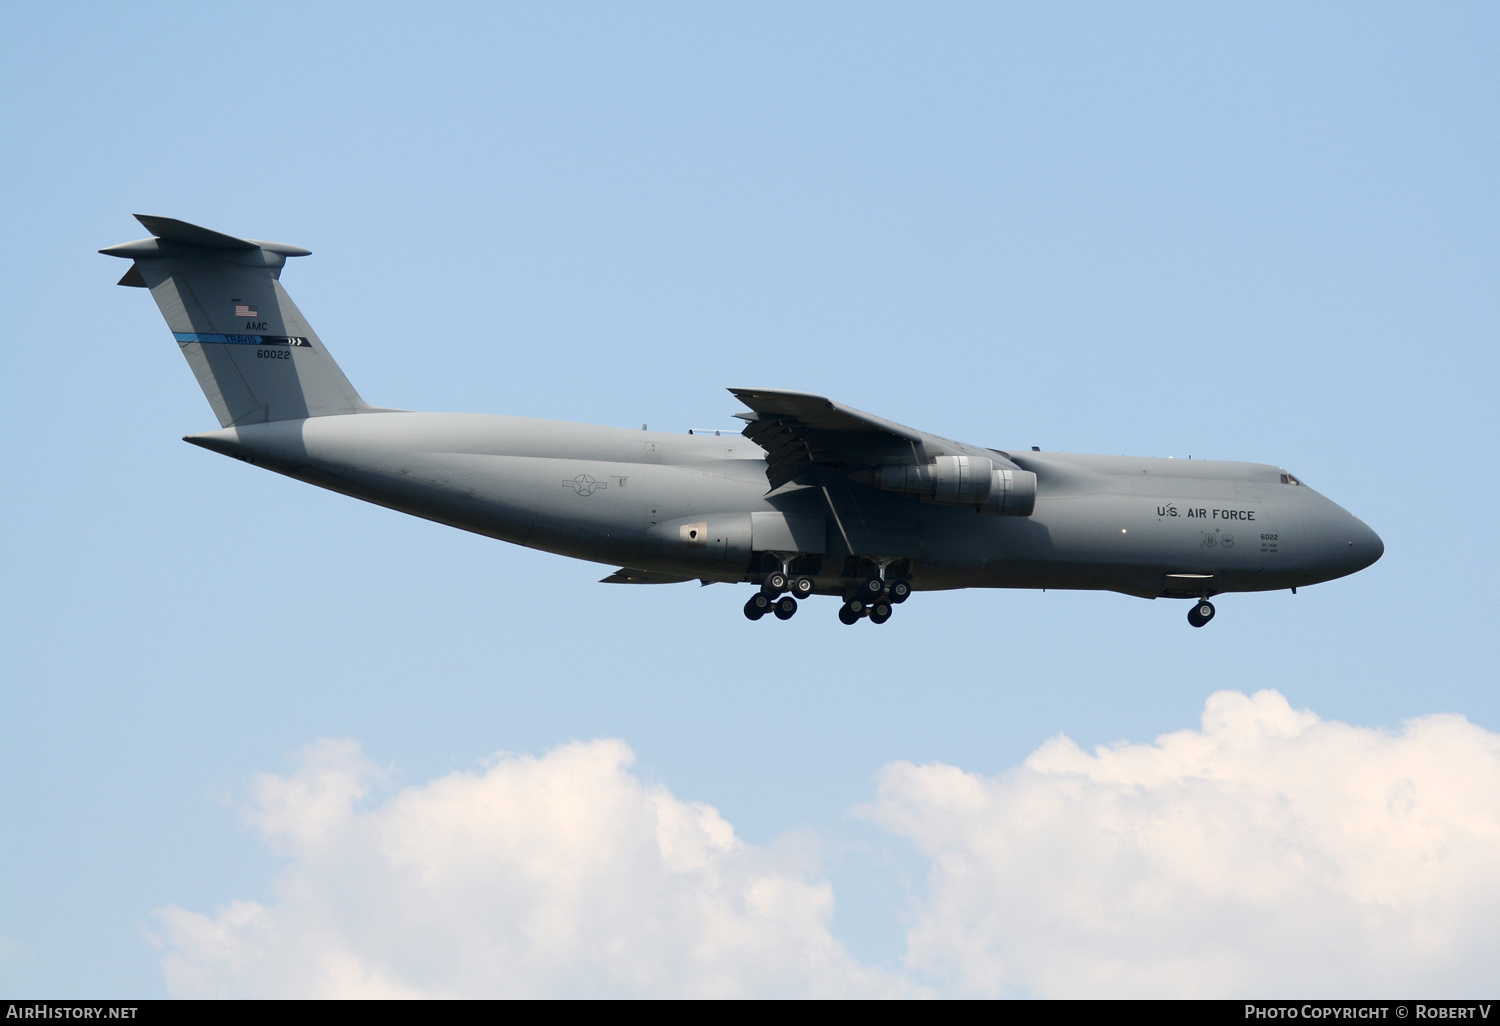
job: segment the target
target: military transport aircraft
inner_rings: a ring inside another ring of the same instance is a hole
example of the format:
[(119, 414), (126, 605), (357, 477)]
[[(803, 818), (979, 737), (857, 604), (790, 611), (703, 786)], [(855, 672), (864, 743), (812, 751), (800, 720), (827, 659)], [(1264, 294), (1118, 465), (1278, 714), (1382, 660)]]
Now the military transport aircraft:
[(967, 588), (1094, 589), (1193, 600), (1188, 622), (1200, 628), (1215, 615), (1209, 598), (1218, 593), (1291, 589), (1352, 574), (1380, 558), (1384, 544), (1368, 526), (1279, 467), (1253, 463), (1098, 456), (996, 449), (949, 440), (804, 392), (754, 388), (729, 389), (746, 408), (742, 435), (665, 433), (495, 415), (410, 412), (368, 405), (357, 393), (278, 281), (287, 258), (310, 254), (302, 247), (230, 236), (173, 219), (136, 215), (154, 237), (99, 251), (134, 262), (118, 284), (149, 288), (222, 426), (184, 440), (324, 488), (458, 528), (558, 554), (619, 566), (605, 583), (748, 582), (757, 588), (743, 609), (747, 618), (790, 618), (812, 594), (837, 596), (842, 623), (885, 623), (913, 591)]

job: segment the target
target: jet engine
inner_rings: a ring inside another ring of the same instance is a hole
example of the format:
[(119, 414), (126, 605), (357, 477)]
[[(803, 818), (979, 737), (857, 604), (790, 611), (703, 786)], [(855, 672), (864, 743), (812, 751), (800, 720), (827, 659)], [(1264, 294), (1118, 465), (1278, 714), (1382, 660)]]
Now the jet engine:
[(957, 455), (935, 457), (925, 464), (884, 465), (876, 468), (875, 483), (883, 489), (919, 495), (923, 500), (948, 505), (977, 505), (981, 513), (998, 516), (1030, 516), (1035, 507), (1037, 475), (1028, 471), (997, 466), (993, 461), (983, 457)]

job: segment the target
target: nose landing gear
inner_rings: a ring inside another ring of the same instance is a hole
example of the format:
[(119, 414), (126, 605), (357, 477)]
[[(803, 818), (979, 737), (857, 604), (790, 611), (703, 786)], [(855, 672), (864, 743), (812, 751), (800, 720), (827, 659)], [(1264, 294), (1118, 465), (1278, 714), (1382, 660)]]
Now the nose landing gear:
[(1200, 628), (1208, 623), (1215, 615), (1215, 607), (1206, 599), (1202, 599), (1189, 610), (1187, 618), (1190, 625), (1196, 628)]

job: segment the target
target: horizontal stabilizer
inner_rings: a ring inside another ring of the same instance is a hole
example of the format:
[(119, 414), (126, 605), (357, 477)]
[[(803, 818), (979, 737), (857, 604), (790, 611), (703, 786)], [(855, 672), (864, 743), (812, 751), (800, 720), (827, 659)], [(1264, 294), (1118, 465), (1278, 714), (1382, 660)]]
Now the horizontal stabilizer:
[(287, 244), (235, 237), (176, 219), (137, 214), (135, 218), (157, 238), (180, 243), (214, 249), (245, 250), (261, 249), (284, 256), (308, 256), (312, 252), (306, 248)]
[(135, 214), (136, 219), (156, 237), (193, 245), (218, 248), (247, 250), (257, 248), (255, 242), (230, 236), (176, 219), (147, 215)]

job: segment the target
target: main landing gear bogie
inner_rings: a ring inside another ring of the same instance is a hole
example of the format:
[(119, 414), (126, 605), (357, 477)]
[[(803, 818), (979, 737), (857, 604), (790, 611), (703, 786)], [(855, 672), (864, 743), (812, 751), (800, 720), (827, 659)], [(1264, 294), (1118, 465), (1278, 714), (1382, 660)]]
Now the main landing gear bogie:
[(773, 606), (773, 600), (763, 592), (758, 592), (751, 596), (744, 607), (744, 614), (750, 621), (756, 621), (762, 618), (766, 613), (771, 611)]
[[(876, 625), (886, 623), (891, 618), (894, 606), (905, 601), (912, 594), (909, 582), (899, 579), (883, 580), (877, 576), (859, 582), (853, 593), (840, 607), (838, 615), (841, 622), (851, 626), (865, 618)], [(789, 619), (796, 614), (800, 599), (809, 598), (817, 588), (814, 579), (806, 576), (791, 576), (782, 572), (773, 572), (767, 575), (760, 588), (745, 604), (744, 613), (748, 620), (756, 621), (771, 613), (781, 620)]]
[(1212, 603), (1205, 599), (1201, 599), (1189, 610), (1187, 618), (1190, 625), (1196, 628), (1201, 628), (1214, 618), (1216, 612)]
[(767, 575), (760, 592), (773, 599), (787, 592), (797, 599), (804, 599), (812, 595), (816, 587), (814, 580), (807, 576), (791, 576), (783, 572), (776, 571)]
[(810, 597), (817, 587), (812, 577), (801, 575), (793, 576), (784, 569), (768, 573), (756, 594), (751, 597), (744, 607), (745, 616), (752, 621), (759, 620), (769, 612), (781, 620), (788, 620), (797, 612), (798, 600)]
[(865, 618), (878, 625), (886, 622), (890, 619), (893, 609), (891, 601), (881, 596), (870, 603), (858, 596), (844, 603), (838, 614), (840, 621), (851, 626)]
[(862, 583), (856, 594), (844, 603), (838, 614), (841, 622), (850, 626), (867, 617), (872, 624), (884, 624), (891, 618), (894, 605), (904, 602), (910, 595), (910, 585), (901, 579), (888, 582), (883, 582), (880, 591), (869, 587), (869, 581)]
[(758, 621), (768, 613), (774, 614), (777, 619), (788, 620), (797, 613), (798, 601), (789, 594), (776, 598), (769, 596), (763, 591), (757, 591), (747, 602), (744, 607), (744, 615), (751, 621)]

